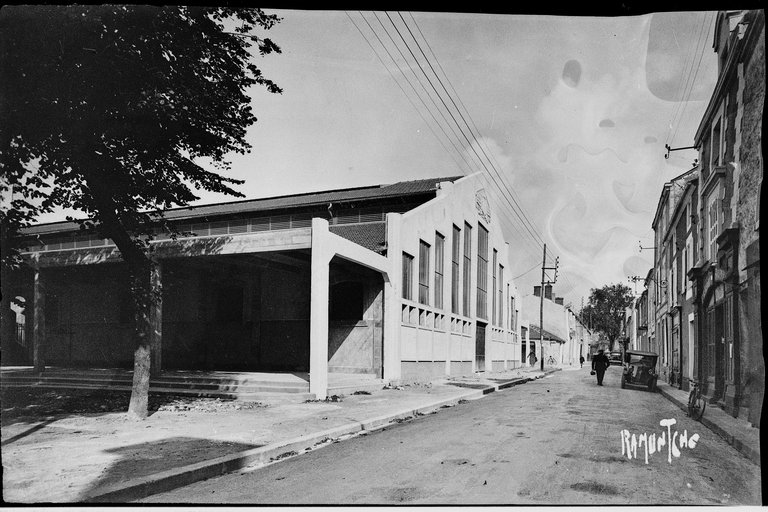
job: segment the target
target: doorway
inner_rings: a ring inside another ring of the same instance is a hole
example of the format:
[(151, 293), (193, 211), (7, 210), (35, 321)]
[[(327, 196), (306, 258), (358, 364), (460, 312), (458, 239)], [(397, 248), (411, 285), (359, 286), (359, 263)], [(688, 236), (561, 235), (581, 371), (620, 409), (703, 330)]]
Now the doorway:
[(485, 371), (485, 352), (486, 330), (486, 325), (478, 323), (476, 330), (476, 350), (475, 352), (476, 372), (481, 372)]

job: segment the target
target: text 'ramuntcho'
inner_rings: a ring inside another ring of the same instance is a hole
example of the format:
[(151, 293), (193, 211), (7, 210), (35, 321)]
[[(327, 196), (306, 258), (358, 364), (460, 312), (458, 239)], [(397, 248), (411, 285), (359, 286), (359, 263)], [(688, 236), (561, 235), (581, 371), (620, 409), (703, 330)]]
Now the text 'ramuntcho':
[(637, 454), (638, 446), (642, 451), (644, 448), (645, 459), (645, 463), (648, 464), (649, 453), (651, 455), (657, 452), (661, 453), (666, 445), (668, 457), (668, 462), (671, 464), (673, 456), (678, 459), (681, 454), (680, 449), (685, 448), (694, 449), (700, 437), (696, 432), (689, 437), (685, 429), (681, 435), (676, 429), (673, 433), (671, 427), (676, 423), (676, 419), (661, 419), (660, 425), (667, 428), (667, 432), (662, 432), (658, 435), (655, 433), (648, 434), (644, 433), (637, 436), (625, 429), (621, 431), (622, 456), (626, 453), (628, 459), (637, 458)]

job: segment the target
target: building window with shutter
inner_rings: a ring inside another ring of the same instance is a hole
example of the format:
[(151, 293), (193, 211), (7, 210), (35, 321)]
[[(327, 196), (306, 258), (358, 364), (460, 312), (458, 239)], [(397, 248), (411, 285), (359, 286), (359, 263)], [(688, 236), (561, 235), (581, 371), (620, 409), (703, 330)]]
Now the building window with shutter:
[(429, 303), (429, 289), (430, 267), (429, 257), (430, 255), (430, 245), (422, 240), (420, 240), (419, 249), (419, 295), (418, 299), (421, 304), (428, 305)]
[(435, 274), (434, 278), (435, 282), (434, 291), (435, 295), (434, 300), (434, 304), (436, 308), (441, 309), (444, 307), (443, 302), (443, 292), (444, 256), (444, 249), (445, 239), (440, 233), (436, 233), (435, 242)]
[(402, 268), (402, 298), (408, 300), (412, 300), (413, 267), (413, 261), (414, 257), (404, 252), (403, 251)]

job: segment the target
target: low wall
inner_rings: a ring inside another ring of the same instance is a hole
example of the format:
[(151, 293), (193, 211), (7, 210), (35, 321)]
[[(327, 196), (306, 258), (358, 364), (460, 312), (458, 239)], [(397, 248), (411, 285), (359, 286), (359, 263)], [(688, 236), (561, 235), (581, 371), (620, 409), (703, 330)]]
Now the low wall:
[(356, 322), (346, 322), (336, 321), (329, 324), (329, 353), (328, 372), (360, 373), (374, 373), (374, 351), (373, 326), (364, 321)]

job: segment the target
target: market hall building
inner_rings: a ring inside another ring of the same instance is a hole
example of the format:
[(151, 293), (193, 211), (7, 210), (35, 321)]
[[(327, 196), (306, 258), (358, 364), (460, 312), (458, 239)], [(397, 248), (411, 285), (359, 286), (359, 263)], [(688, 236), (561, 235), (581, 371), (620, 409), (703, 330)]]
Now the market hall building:
[[(308, 380), (308, 391), (318, 398), (327, 397), (330, 374), (367, 375), (385, 383), (423, 381), (445, 376), (519, 367), (522, 353), (518, 331), (520, 297), (509, 271), (515, 250), (504, 239), (479, 175), (431, 179), (167, 210), (165, 217), (181, 234), (175, 240), (160, 231), (152, 243), (159, 270), (153, 282), (163, 297), (155, 317), (152, 357), (154, 373), (170, 370), (261, 372), (291, 372)], [(126, 267), (112, 241), (81, 231), (73, 221), (36, 225), (25, 230), (27, 266), (11, 275), (3, 287), (5, 297), (17, 297), (15, 311), (3, 301), (4, 326), (18, 323), (15, 335), (3, 333), (3, 365), (70, 368), (132, 368), (134, 344)]]

